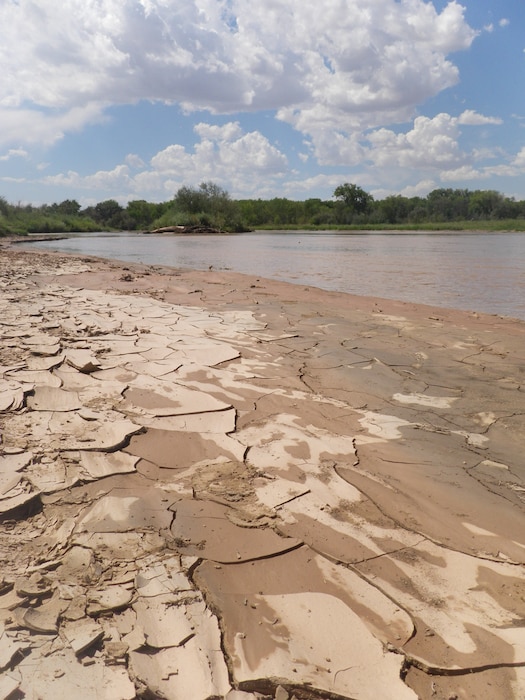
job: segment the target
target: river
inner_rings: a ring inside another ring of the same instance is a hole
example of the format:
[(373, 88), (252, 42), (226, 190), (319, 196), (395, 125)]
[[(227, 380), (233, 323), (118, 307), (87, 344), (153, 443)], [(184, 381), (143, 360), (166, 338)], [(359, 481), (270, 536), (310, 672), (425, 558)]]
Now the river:
[(75, 235), (64, 240), (32, 243), (40, 248), (83, 255), (91, 255), (118, 260), (179, 268), (228, 270), (354, 294), (387, 298), (515, 317), (525, 319), (525, 234), (509, 233), (404, 232), (400, 233), (368, 232), (283, 232), (276, 231), (226, 235), (147, 235), (132, 233)]

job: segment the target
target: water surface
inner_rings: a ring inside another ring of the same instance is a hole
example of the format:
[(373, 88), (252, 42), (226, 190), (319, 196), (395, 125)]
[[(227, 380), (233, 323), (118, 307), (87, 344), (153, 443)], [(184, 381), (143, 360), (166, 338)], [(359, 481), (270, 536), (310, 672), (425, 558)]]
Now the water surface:
[(229, 270), (337, 291), (518, 317), (525, 320), (525, 233), (496, 233), (414, 232), (400, 233), (368, 232), (257, 232), (231, 235), (205, 235), (81, 234), (65, 240), (34, 243), (38, 247), (83, 255), (92, 255), (123, 261), (167, 265), (179, 268)]

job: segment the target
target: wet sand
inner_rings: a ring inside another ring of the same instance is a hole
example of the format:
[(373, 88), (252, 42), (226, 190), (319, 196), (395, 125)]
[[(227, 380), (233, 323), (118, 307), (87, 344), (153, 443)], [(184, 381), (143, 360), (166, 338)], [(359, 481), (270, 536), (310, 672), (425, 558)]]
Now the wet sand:
[(231, 273), (182, 271), (5, 248), (0, 249), (0, 698), (166, 698), (175, 700), (242, 699), (496, 699), (525, 698), (525, 381), (525, 323), (517, 320), (328, 292)]

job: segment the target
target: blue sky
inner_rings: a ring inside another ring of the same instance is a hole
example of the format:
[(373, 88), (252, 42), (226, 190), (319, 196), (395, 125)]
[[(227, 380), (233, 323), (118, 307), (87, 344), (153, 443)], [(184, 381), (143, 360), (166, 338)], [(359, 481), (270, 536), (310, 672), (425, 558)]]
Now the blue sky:
[(525, 3), (521, 0), (432, 0), (264, 0), (92, 0), (0, 0), (0, 195), (12, 202), (40, 204), (75, 198), (84, 206), (108, 199), (166, 201), (182, 186), (212, 180), (237, 197), (330, 198), (338, 183), (355, 182), (379, 199), (390, 194), (421, 195), (439, 187), (495, 190), (525, 200)]

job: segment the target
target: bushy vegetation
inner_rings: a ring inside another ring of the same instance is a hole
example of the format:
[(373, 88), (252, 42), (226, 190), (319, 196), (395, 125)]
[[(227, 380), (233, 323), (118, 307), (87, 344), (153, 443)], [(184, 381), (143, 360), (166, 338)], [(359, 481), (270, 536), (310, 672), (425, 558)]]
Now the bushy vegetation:
[(424, 197), (408, 197), (393, 195), (377, 201), (369, 194), (354, 184), (345, 183), (335, 189), (332, 200), (310, 199), (299, 201), (277, 198), (270, 200), (243, 200), (239, 202), (243, 220), (252, 228), (281, 228), (286, 229), (301, 228), (354, 229), (392, 229), (399, 228), (411, 230), (464, 229), (489, 228), (495, 230), (502, 229), (525, 230), (525, 201), (516, 201), (492, 190), (436, 189)]
[(238, 203), (230, 198), (228, 192), (212, 182), (205, 182), (200, 184), (199, 188), (183, 187), (178, 190), (174, 198), (168, 205), (163, 214), (152, 222), (152, 228), (158, 228), (177, 225), (186, 226), (201, 226), (213, 228), (220, 231), (237, 232), (248, 230), (241, 217)]
[(76, 231), (82, 232), (99, 230), (99, 226), (88, 216), (80, 211), (80, 205), (73, 200), (66, 200), (60, 204), (46, 205), (35, 207), (31, 205), (13, 205), (8, 203), (5, 198), (0, 197), (0, 235), (6, 235), (10, 234), (21, 235), (28, 233), (64, 233)]
[(211, 182), (203, 182), (197, 187), (181, 187), (172, 200), (162, 203), (151, 203), (144, 200), (132, 200), (124, 207), (112, 198), (83, 209), (75, 199), (38, 207), (9, 204), (4, 197), (0, 197), (0, 235), (35, 233), (59, 233), (107, 230), (125, 230), (140, 231), (172, 226), (204, 226), (220, 231), (233, 232), (257, 229), (380, 229), (437, 230), (441, 229), (462, 230), (476, 229), (507, 230), (525, 230), (525, 202), (506, 197), (495, 190), (435, 189), (425, 197), (407, 197), (395, 195), (378, 200), (354, 183), (344, 183), (336, 188), (331, 200), (311, 199), (296, 201), (284, 198), (232, 200), (225, 190)]

